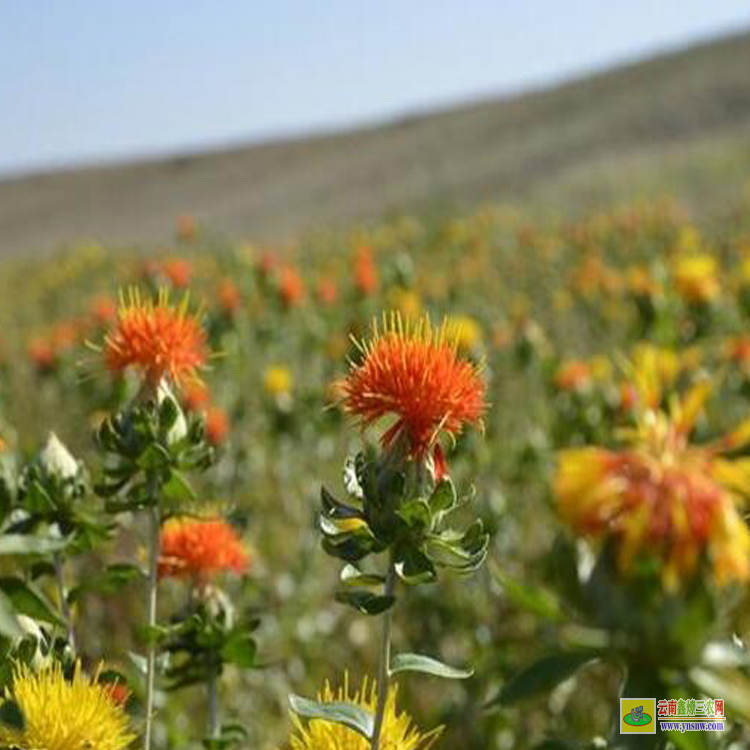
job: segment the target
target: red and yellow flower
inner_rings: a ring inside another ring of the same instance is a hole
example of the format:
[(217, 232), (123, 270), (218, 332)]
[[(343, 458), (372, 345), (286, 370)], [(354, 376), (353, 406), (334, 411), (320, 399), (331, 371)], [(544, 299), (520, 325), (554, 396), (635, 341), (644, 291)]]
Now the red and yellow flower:
[(663, 586), (672, 592), (694, 574), (702, 560), (707, 561), (718, 584), (750, 579), (750, 533), (737, 508), (750, 494), (750, 458), (730, 458), (727, 453), (750, 443), (750, 420), (743, 423), (733, 432), (714, 442), (702, 445), (690, 443), (691, 433), (710, 391), (709, 383), (703, 382), (694, 387), (682, 401), (674, 400), (669, 410), (649, 405), (649, 398), (640, 399), (637, 426), (623, 432), (624, 446), (615, 450), (594, 446), (567, 450), (560, 453), (555, 488), (558, 508), (564, 520), (579, 533), (596, 540), (611, 540), (616, 546), (618, 564), (623, 572), (629, 572), (637, 561), (655, 557), (660, 560)]

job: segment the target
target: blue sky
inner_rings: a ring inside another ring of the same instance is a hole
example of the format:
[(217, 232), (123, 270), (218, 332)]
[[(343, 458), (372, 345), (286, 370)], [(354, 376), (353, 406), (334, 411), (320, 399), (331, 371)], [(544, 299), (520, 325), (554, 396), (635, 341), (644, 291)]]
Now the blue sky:
[(750, 27), (750, 3), (746, 0), (630, 0), (621, 3), (598, 0), (462, 0), (230, 0), (194, 2), (187, 0), (0, 0), (0, 172), (11, 173), (49, 166), (174, 151), (318, 130), (377, 120), (428, 107), (535, 86), (697, 39)]

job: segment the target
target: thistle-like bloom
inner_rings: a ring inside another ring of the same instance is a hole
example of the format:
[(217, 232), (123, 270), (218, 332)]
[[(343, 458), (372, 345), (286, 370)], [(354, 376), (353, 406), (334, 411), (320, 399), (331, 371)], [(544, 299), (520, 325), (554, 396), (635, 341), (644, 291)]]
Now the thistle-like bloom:
[(137, 289), (131, 289), (127, 296), (121, 296), (117, 325), (105, 338), (104, 353), (106, 365), (113, 372), (122, 372), (129, 368), (136, 368), (148, 383), (154, 387), (167, 375), (176, 386), (198, 379), (198, 371), (206, 362), (208, 355), (206, 336), (198, 317), (188, 311), (188, 296), (177, 306), (173, 306), (166, 291), (160, 290), (157, 301), (143, 300)]
[(485, 409), (485, 386), (476, 366), (471, 362), (460, 358), (455, 337), (445, 322), (439, 329), (432, 328), (427, 316), (416, 322), (403, 321), (398, 312), (383, 316), (382, 331), (375, 322), (371, 340), (357, 344), (363, 358), (360, 364), (353, 365), (350, 374), (339, 384), (345, 410), (357, 418), (364, 428), (392, 415), (396, 420), (380, 439), (386, 448), (402, 437), (406, 439), (411, 458), (423, 459), (441, 432), (454, 436), (460, 434), (465, 424), (480, 423)]
[(206, 583), (221, 573), (226, 572), (245, 573), (249, 563), (249, 556), (240, 538), (232, 526), (220, 519), (210, 519), (206, 520), (185, 517), (172, 519), (166, 522), (162, 530), (161, 541), (161, 552), (159, 562), (159, 576), (165, 577), (191, 578), (199, 583)]
[(735, 431), (712, 443), (701, 445), (690, 443), (690, 436), (710, 389), (707, 383), (700, 383), (681, 401), (673, 401), (670, 411), (649, 407), (645, 399), (636, 427), (624, 432), (625, 446), (617, 451), (595, 446), (562, 451), (554, 488), (561, 516), (578, 532), (594, 539), (614, 541), (621, 570), (628, 573), (637, 561), (660, 559), (663, 585), (669, 592), (679, 588), (680, 583), (694, 574), (700, 561), (706, 559), (718, 584), (748, 580), (750, 576), (750, 533), (737, 508), (739, 502), (750, 495), (750, 462), (743, 458), (734, 459), (723, 455), (750, 442), (750, 421), (742, 423)]
[[(292, 750), (369, 750), (370, 742), (354, 731), (340, 724), (323, 720), (312, 720), (306, 723), (293, 714), (295, 731), (290, 740)], [(396, 704), (398, 688), (394, 686), (389, 690), (384, 717), (380, 746), (385, 750), (428, 750), (442, 734), (442, 726), (427, 733), (420, 732), (406, 712), (398, 713)], [(325, 703), (340, 702), (353, 704), (370, 711), (374, 712), (377, 700), (376, 685), (365, 677), (359, 690), (350, 690), (348, 675), (344, 676), (344, 684), (335, 692), (327, 682), (317, 700)]]
[(96, 676), (90, 678), (84, 675), (77, 663), (72, 681), (66, 680), (58, 663), (34, 673), (25, 664), (15, 667), (10, 695), (19, 705), (25, 718), (25, 728), (19, 731), (0, 723), (0, 746), (17, 748), (21, 750), (82, 750), (88, 748), (99, 750), (123, 750), (136, 738), (129, 730), (128, 718), (122, 706), (112, 699), (112, 685), (99, 684)]

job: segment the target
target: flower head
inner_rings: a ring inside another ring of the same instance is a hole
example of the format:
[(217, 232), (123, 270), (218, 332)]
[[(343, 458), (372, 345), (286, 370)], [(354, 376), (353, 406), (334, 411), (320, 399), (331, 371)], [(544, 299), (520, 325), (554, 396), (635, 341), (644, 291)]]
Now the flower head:
[(674, 267), (674, 283), (679, 294), (687, 302), (693, 304), (708, 304), (718, 297), (720, 290), (716, 260), (710, 255), (684, 255), (676, 260)]
[(185, 517), (172, 519), (166, 522), (162, 529), (159, 573), (160, 577), (179, 577), (192, 578), (202, 583), (207, 582), (223, 572), (244, 573), (248, 567), (249, 556), (240, 538), (232, 526), (220, 519), (198, 519)]
[(290, 393), (293, 387), (293, 377), (289, 368), (283, 365), (274, 365), (266, 368), (263, 374), (263, 386), (266, 393), (276, 397), (285, 395)]
[(305, 289), (304, 281), (298, 270), (293, 265), (286, 265), (279, 271), (278, 286), (278, 291), (281, 301), (285, 307), (290, 308), (299, 306), (304, 300), (306, 294)]
[(578, 532), (595, 539), (608, 539), (614, 542), (620, 568), (627, 573), (637, 561), (657, 558), (661, 562), (662, 580), (666, 589), (674, 590), (695, 572), (700, 561), (705, 558), (712, 567), (714, 577), (719, 584), (750, 579), (750, 532), (737, 510), (737, 504), (744, 497), (750, 496), (750, 462), (745, 458), (731, 459), (723, 454), (750, 441), (750, 422), (744, 423), (733, 432), (710, 444), (700, 445), (689, 442), (693, 427), (709, 393), (708, 383), (700, 383), (681, 401), (673, 401), (670, 411), (650, 406), (646, 399), (638, 400), (642, 408), (636, 427), (623, 432), (624, 446), (617, 451), (595, 446), (566, 450), (560, 454), (555, 486), (558, 508), (563, 518)]
[(136, 368), (148, 382), (155, 387), (166, 375), (177, 385), (196, 379), (198, 370), (205, 364), (208, 354), (206, 336), (197, 316), (188, 312), (188, 296), (184, 297), (180, 306), (172, 306), (167, 291), (161, 290), (156, 302), (142, 299), (137, 289), (131, 289), (128, 295), (121, 298), (116, 326), (105, 338), (104, 354), (107, 367), (114, 372), (122, 372), (129, 368)]
[(465, 424), (479, 423), (486, 407), (484, 383), (475, 365), (459, 356), (455, 337), (451, 335), (446, 322), (440, 329), (434, 329), (426, 316), (417, 322), (403, 321), (398, 313), (384, 315), (382, 330), (374, 323), (371, 340), (357, 344), (363, 358), (360, 364), (353, 365), (350, 374), (339, 384), (345, 410), (358, 418), (361, 426), (368, 426), (389, 415), (397, 420), (382, 436), (381, 441), (386, 448), (402, 437), (407, 440), (411, 457), (423, 459), (441, 431), (455, 436), (461, 432)]
[(354, 266), (354, 281), (356, 290), (364, 295), (369, 295), (375, 292), (379, 284), (379, 276), (378, 271), (373, 259), (370, 247), (366, 245), (363, 245), (358, 248), (355, 259)]
[[(293, 714), (295, 731), (291, 738), (291, 750), (369, 750), (370, 742), (353, 730), (337, 723), (316, 719), (305, 723)], [(398, 713), (396, 704), (398, 689), (394, 686), (389, 691), (387, 700), (381, 737), (381, 747), (385, 750), (428, 750), (442, 734), (442, 726), (423, 734), (414, 724), (406, 712)], [(377, 698), (376, 685), (365, 677), (359, 690), (350, 689), (348, 674), (344, 678), (344, 685), (334, 691), (327, 682), (317, 700), (325, 703), (340, 702), (353, 704), (371, 711), (375, 710)]]
[(20, 665), (15, 668), (10, 694), (20, 707), (25, 718), (25, 728), (18, 731), (0, 723), (0, 745), (26, 750), (81, 750), (86, 747), (101, 750), (123, 750), (136, 738), (129, 730), (128, 719), (123, 707), (112, 699), (112, 685), (98, 684), (96, 675), (93, 679), (84, 675), (78, 663), (71, 681), (66, 680), (58, 663), (34, 673), (28, 666)]

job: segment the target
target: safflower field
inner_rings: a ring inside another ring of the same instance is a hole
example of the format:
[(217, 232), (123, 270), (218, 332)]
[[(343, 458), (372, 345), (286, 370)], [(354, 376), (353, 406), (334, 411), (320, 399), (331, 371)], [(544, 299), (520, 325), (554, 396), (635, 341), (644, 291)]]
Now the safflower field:
[[(0, 746), (25, 750), (121, 750), (125, 747), (292, 750), (571, 750), (589, 748), (744, 748), (750, 743), (749, 581), (750, 577), (750, 198), (748, 191), (716, 219), (697, 221), (671, 199), (623, 205), (563, 222), (499, 208), (433, 218), (404, 217), (336, 233), (313, 235), (293, 246), (255, 246), (183, 216), (169, 248), (122, 251), (82, 244), (37, 265), (8, 260), (0, 286), (0, 567)], [(726, 717), (725, 731), (620, 734), (619, 698), (644, 696)]]

